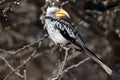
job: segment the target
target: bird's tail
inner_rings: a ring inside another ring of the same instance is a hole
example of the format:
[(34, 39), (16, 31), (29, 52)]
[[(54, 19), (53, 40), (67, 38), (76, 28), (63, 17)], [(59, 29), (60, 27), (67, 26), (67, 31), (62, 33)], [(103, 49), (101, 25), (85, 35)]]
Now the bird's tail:
[(86, 54), (89, 56), (102, 67), (110, 76), (113, 74), (111, 69), (100, 60), (93, 52), (86, 47), (84, 49)]

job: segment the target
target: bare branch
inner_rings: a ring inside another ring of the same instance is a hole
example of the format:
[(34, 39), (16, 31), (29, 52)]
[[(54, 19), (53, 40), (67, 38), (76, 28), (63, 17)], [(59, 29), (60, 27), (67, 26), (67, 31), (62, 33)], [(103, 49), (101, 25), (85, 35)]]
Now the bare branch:
[(27, 80), (26, 72), (26, 68), (24, 68), (24, 80)]
[(69, 48), (64, 48), (65, 50), (65, 55), (64, 59), (62, 63), (60, 74), (61, 74), (61, 73), (64, 69), (67, 61), (68, 53)]
[(57, 80), (58, 79), (59, 80), (60, 79), (64, 69), (67, 61), (68, 53), (69, 48), (64, 47), (65, 52), (65, 56), (63, 61), (60, 63), (59, 67), (59, 71), (56, 77), (52, 78), (52, 80)]
[[(5, 58), (0, 55), (0, 57), (6, 64), (12, 71), (16, 71), (15, 70), (9, 63)], [(21, 73), (15, 72), (16, 75), (22, 78), (23, 78), (23, 75), (19, 74)]]
[(23, 63), (16, 68), (13, 70), (15, 71), (13, 71), (7, 75), (4, 79), (5, 80), (7, 80), (8, 77), (14, 73), (19, 69), (24, 66), (27, 62), (29, 62), (36, 53), (36, 49)]
[(84, 63), (90, 59), (90, 57), (88, 57), (78, 63), (74, 65), (70, 65), (72, 66), (66, 68), (62, 73), (63, 74), (69, 71), (69, 70), (77, 67)]
[(47, 38), (47, 35), (45, 35), (45, 36), (38, 40), (32, 43), (22, 47), (22, 48), (19, 49), (15, 51), (9, 51), (2, 49), (0, 49), (0, 51), (5, 53), (12, 54), (16, 54), (21, 51), (25, 50), (25, 49), (30, 47), (41, 42), (42, 41), (46, 38)]

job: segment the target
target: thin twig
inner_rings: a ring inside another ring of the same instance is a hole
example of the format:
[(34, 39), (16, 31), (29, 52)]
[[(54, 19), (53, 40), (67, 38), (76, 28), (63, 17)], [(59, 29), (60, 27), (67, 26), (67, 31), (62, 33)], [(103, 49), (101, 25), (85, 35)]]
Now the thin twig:
[[(6, 64), (12, 71), (16, 71), (15, 70), (9, 63), (5, 58), (0, 55), (0, 57)], [(22, 78), (23, 78), (23, 75), (19, 74), (21, 73), (15, 72), (16, 75)]]
[(65, 51), (65, 56), (63, 62), (61, 62), (59, 69), (59, 71), (56, 77), (54, 78), (51, 79), (53, 80), (60, 80), (62, 76), (63, 71), (65, 67), (67, 61), (68, 53), (69, 48), (64, 47)]
[(58, 79), (60, 80), (62, 78), (62, 74), (64, 69), (67, 62), (68, 52), (69, 48), (65, 48), (67, 47), (63, 48), (65, 49), (65, 56), (61, 66), (61, 68), (59, 72), (59, 76), (58, 74), (59, 78)]
[(65, 56), (63, 61), (62, 64), (60, 74), (64, 69), (67, 61), (68, 53), (69, 48), (64, 48), (65, 50)]
[(66, 68), (62, 73), (63, 74), (66, 72), (70, 71), (69, 70), (77, 67), (84, 63), (90, 59), (90, 57), (88, 57), (84, 59), (78, 63), (74, 65), (70, 65), (72, 66)]
[(42, 24), (44, 24), (45, 16), (46, 11), (45, 10), (47, 7), (49, 3), (47, 0), (46, 0), (46, 4), (42, 7), (41, 6), (42, 14), (39, 18), (41, 20)]
[(51, 79), (54, 80), (60, 80), (63, 74), (67, 72), (72, 69), (77, 67), (84, 63), (90, 59), (90, 57), (88, 57), (78, 63), (74, 65), (72, 65), (69, 67), (68, 67), (61, 72), (61, 73), (57, 75), (57, 77)]
[(32, 57), (36, 54), (37, 51), (35, 50), (23, 63), (16, 68), (13, 70), (15, 71), (13, 71), (7, 75), (4, 79), (5, 80), (7, 80), (8, 77), (14, 73), (19, 69), (25, 65), (26, 63), (30, 61)]
[[(87, 61), (90, 59), (90, 57), (88, 57), (84, 59), (81, 61), (79, 63), (72, 65), (70, 67), (67, 67), (66, 69), (63, 68), (65, 67), (66, 64), (66, 61), (67, 61), (68, 51), (69, 49), (68, 48), (64, 48), (65, 49), (65, 57), (63, 63), (62, 63), (62, 68), (61, 67), (59, 68), (60, 69), (59, 72), (56, 77), (52, 78), (52, 80), (60, 80), (62, 78), (62, 76), (65, 73), (74, 68), (75, 68), (86, 62)], [(61, 66), (61, 65), (60, 66)]]
[(34, 45), (42, 41), (46, 38), (47, 38), (47, 35), (45, 35), (45, 36), (38, 40), (32, 43), (22, 47), (22, 48), (19, 49), (15, 51), (9, 51), (2, 49), (0, 49), (0, 52), (2, 52), (10, 54), (16, 54), (21, 51), (25, 50), (26, 48), (30, 48), (29, 47)]
[(67, 5), (69, 2), (70, 1), (66, 1), (62, 3), (61, 6)]
[(25, 65), (24, 67), (24, 80), (27, 80), (26, 71)]
[(69, 67), (68, 67), (62, 71), (62, 72), (57, 75), (57, 77), (50, 79), (53, 80), (61, 80), (63, 74), (67, 72), (71, 69), (75, 68), (79, 66), (83, 63), (84, 63), (90, 59), (90, 57), (88, 57), (78, 63), (74, 65), (72, 65)]

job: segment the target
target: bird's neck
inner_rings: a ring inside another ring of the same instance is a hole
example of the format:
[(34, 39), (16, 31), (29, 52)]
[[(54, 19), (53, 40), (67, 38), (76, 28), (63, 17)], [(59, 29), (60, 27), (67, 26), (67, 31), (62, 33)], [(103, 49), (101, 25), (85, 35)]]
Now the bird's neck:
[(50, 20), (54, 19), (50, 16), (46, 16), (45, 19), (52, 19)]
[(48, 25), (50, 21), (51, 22), (53, 19), (53, 18), (49, 16), (46, 16), (45, 19), (45, 24)]

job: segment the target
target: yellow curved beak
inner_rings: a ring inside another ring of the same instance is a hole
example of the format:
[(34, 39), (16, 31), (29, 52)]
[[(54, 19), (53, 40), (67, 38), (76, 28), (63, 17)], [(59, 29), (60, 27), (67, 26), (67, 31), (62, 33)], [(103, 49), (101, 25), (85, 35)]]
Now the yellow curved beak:
[(68, 14), (66, 10), (65, 12), (65, 10), (61, 8), (60, 10), (59, 8), (59, 10), (55, 12), (55, 17), (57, 18), (61, 18), (65, 17), (70, 18), (69, 14)]

